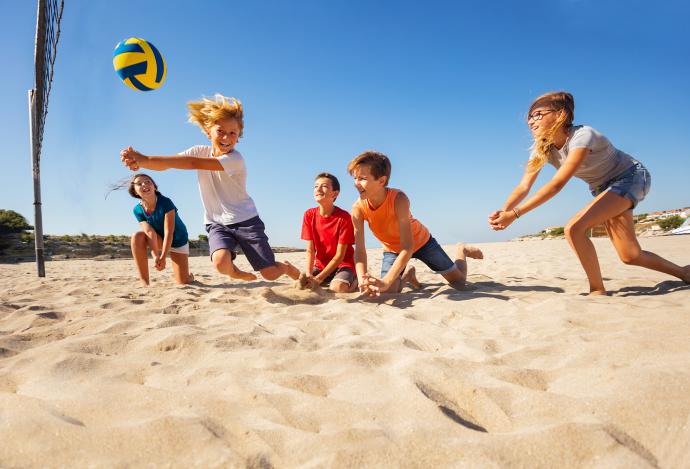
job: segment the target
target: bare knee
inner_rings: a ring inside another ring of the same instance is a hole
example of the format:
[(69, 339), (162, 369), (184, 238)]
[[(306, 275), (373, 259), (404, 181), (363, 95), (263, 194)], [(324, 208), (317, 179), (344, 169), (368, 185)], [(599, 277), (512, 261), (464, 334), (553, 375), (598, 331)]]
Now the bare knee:
[(641, 254), (641, 249), (637, 248), (627, 248), (618, 253), (620, 258), (623, 263), (630, 265), (636, 265), (639, 258)]
[(138, 231), (138, 232), (133, 233), (131, 237), (131, 242), (132, 246), (138, 246), (136, 245), (146, 244), (147, 240), (147, 238), (146, 234), (142, 231)]
[(570, 239), (579, 238), (586, 235), (588, 228), (578, 221), (569, 221), (564, 228), (564, 234), (566, 238), (570, 240)]
[(214, 252), (212, 256), (212, 260), (213, 264), (217, 271), (224, 273), (226, 270), (234, 268), (232, 264), (232, 257), (230, 253), (225, 250), (219, 250)]
[(331, 282), (330, 286), (329, 287), (330, 290), (336, 293), (346, 293), (350, 291), (350, 285), (344, 282), (339, 281), (337, 282)]

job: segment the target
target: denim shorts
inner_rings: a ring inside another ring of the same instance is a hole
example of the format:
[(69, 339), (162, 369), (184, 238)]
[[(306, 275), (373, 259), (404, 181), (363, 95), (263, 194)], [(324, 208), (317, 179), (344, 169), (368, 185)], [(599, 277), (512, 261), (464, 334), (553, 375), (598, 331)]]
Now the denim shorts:
[[(440, 274), (444, 274), (451, 271), (455, 268), (455, 264), (432, 236), (421, 248), (420, 248), (412, 254), (412, 257), (420, 260), (436, 273)], [(384, 251), (381, 269), (381, 277), (383, 278), (391, 268), (399, 254), (399, 253)]]
[(634, 161), (634, 165), (619, 175), (613, 178), (590, 192), (596, 196), (607, 190), (628, 199), (633, 203), (632, 208), (636, 207), (638, 203), (642, 201), (649, 191), (651, 184), (651, 176), (647, 169), (639, 162)]
[(224, 225), (213, 223), (206, 225), (206, 230), (209, 235), (209, 247), (211, 257), (215, 251), (221, 249), (226, 249), (231, 252), (233, 260), (236, 256), (235, 249), (239, 245), (254, 270), (258, 271), (275, 265), (275, 257), (269, 244), (267, 235), (265, 233), (265, 226), (258, 215), (248, 220), (228, 225)]

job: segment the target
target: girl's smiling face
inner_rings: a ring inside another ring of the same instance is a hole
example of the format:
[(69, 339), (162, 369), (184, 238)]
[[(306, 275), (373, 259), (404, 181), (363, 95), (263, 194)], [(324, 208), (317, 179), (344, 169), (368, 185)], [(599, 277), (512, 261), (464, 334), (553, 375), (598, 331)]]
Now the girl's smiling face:
[(154, 195), (157, 188), (155, 184), (152, 179), (145, 175), (140, 175), (135, 178), (132, 183), (135, 193), (142, 199), (147, 199)]
[(562, 111), (556, 110), (549, 106), (541, 106), (532, 110), (527, 119), (527, 124), (535, 138), (540, 134), (552, 127), (560, 115)]
[(212, 144), (213, 152), (214, 156), (217, 156), (229, 153), (233, 151), (236, 144), (238, 142), (241, 131), (240, 125), (236, 119), (232, 118), (224, 118), (217, 121), (207, 129), (207, 134)]

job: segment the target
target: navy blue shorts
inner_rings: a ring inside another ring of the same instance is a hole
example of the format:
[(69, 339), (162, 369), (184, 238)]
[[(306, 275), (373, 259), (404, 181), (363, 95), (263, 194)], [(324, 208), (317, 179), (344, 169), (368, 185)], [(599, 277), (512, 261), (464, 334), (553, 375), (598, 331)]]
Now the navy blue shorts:
[(594, 197), (607, 190), (628, 199), (632, 202), (632, 208), (635, 208), (639, 202), (643, 200), (649, 191), (651, 184), (651, 177), (647, 169), (640, 163), (634, 160), (634, 165), (619, 175), (603, 184), (591, 192)]
[[(455, 264), (432, 236), (428, 241), (411, 255), (412, 257), (420, 260), (436, 273), (443, 274), (450, 272), (455, 268)], [(381, 279), (386, 275), (393, 265), (399, 253), (384, 251), (381, 269)]]
[(265, 232), (265, 226), (258, 215), (248, 220), (228, 225), (223, 225), (214, 223), (206, 225), (206, 230), (209, 235), (209, 249), (211, 257), (215, 251), (221, 249), (226, 249), (231, 252), (233, 260), (236, 256), (235, 249), (239, 246), (254, 270), (258, 271), (275, 265), (275, 256), (268, 242), (268, 238)]

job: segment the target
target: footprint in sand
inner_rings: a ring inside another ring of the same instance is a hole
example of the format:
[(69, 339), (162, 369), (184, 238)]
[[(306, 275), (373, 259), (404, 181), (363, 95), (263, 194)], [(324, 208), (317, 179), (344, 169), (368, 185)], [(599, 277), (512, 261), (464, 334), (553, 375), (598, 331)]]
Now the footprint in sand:
[(451, 377), (444, 376), (443, 378), (432, 382), (428, 379), (417, 379), (414, 384), (425, 397), (435, 403), (443, 414), (450, 419), (468, 429), (479, 432), (501, 432), (510, 431), (512, 425), (510, 419), (494, 400), (481, 389)]

